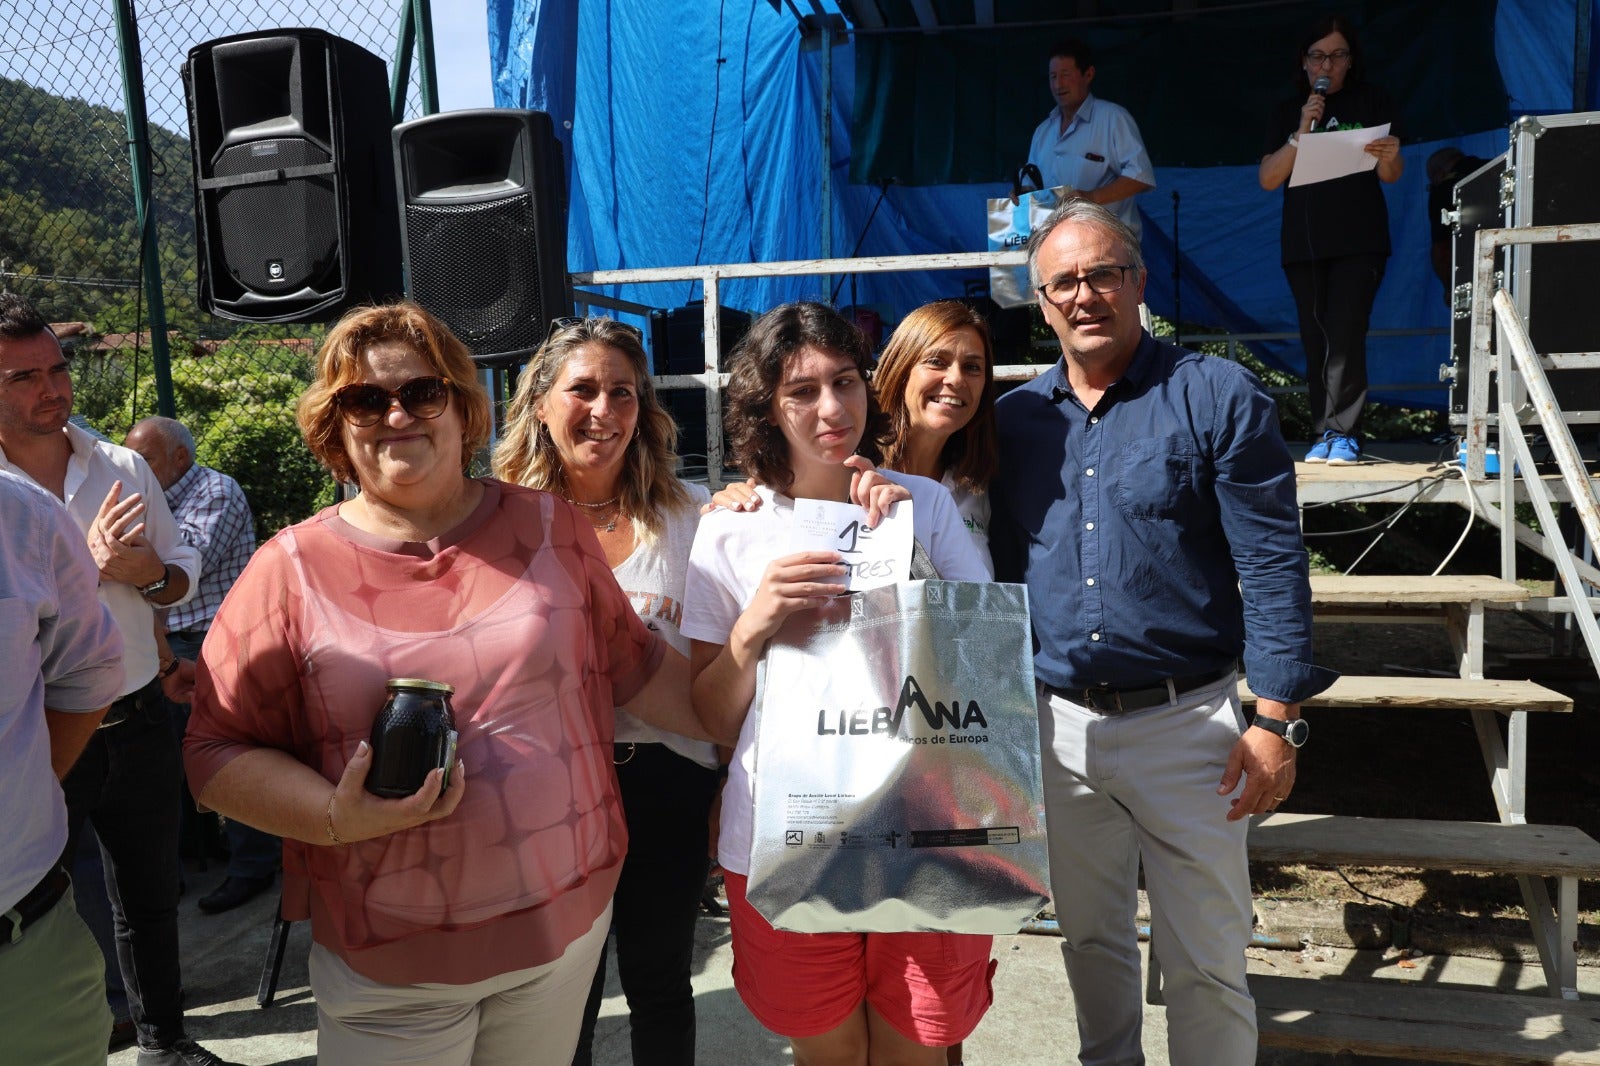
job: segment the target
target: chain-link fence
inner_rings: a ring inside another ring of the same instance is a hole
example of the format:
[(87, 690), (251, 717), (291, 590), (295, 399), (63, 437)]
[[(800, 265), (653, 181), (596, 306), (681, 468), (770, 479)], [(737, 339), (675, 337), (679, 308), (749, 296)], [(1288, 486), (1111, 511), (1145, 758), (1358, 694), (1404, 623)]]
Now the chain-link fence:
[[(8, 30), (0, 47), (0, 289), (25, 295), (51, 322), (84, 324), (62, 330), (74, 355), (77, 414), (117, 442), (134, 422), (157, 412), (148, 313), (140, 281), (143, 269), (124, 101), (124, 68), (119, 42), (117, 0), (0, 0), (0, 21)], [(196, 239), (186, 105), (179, 70), (193, 46), (232, 34), (292, 27), (318, 28), (357, 43), (392, 64), (405, 8), (405, 0), (359, 0), (339, 5), (298, 0), (174, 0), (138, 4), (124, 0), (138, 33), (152, 171), (148, 211), (158, 247), (176, 411), (195, 436), (199, 461), (237, 477), (250, 497), (263, 537), (331, 500), (332, 486), (305, 449), (293, 424), (293, 402), (310, 377), (310, 357), (323, 332), (317, 327), (242, 326), (208, 316), (198, 308)], [(417, 63), (412, 63), (406, 117), (421, 114)]]

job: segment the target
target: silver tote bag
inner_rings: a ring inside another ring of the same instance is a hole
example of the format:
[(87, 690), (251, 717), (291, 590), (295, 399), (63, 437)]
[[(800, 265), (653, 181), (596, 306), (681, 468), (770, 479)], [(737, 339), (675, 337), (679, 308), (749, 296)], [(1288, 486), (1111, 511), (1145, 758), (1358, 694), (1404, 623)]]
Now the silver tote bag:
[(798, 932), (899, 932), (1014, 933), (1048, 901), (1047, 858), (1027, 593), (1022, 585), (925, 580), (880, 587), (791, 617), (765, 650), (754, 708), (756, 722), (754, 830), (748, 884), (748, 899), (775, 927)]
[[(988, 248), (992, 251), (1011, 251), (1025, 248), (1031, 235), (1073, 191), (1070, 187), (1060, 186), (1045, 190), (1019, 191), (1015, 202), (1009, 197), (987, 199), (987, 222)], [(1037, 302), (1027, 265), (990, 267), (990, 296), (1002, 309), (1024, 306)]]

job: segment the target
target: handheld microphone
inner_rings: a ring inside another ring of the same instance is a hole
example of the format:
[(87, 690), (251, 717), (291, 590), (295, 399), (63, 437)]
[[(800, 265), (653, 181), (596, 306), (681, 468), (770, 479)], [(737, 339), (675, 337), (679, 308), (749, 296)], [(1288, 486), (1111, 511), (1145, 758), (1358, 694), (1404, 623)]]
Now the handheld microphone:
[(1325, 75), (1320, 75), (1315, 80), (1312, 87), (1313, 93), (1320, 96), (1326, 97), (1331, 87), (1331, 80), (1329, 76)]

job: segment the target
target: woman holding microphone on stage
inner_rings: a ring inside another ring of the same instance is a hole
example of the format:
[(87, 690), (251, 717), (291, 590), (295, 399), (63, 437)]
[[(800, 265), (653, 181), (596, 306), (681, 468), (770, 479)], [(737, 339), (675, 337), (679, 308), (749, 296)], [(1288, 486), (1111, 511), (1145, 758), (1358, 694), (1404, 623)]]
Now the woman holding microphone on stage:
[[(1360, 459), (1359, 424), (1367, 393), (1366, 340), (1370, 314), (1390, 254), (1387, 209), (1380, 183), (1395, 183), (1404, 171), (1393, 106), (1386, 92), (1365, 80), (1359, 41), (1348, 19), (1323, 15), (1311, 25), (1298, 47), (1294, 97), (1277, 107), (1269, 123), (1258, 177), (1264, 190), (1285, 189), (1280, 243), (1283, 268), (1294, 296), (1305, 357), (1314, 442), (1304, 461), (1350, 466)], [(1377, 162), (1373, 169), (1301, 185), (1288, 185), (1303, 138), (1329, 131), (1371, 128), (1390, 123), (1389, 134), (1372, 140), (1363, 150)]]
[[(703, 516), (689, 564), (683, 630), (690, 638), (695, 708), (712, 731), (736, 747), (722, 806), (719, 859), (726, 873), (735, 962), (735, 987), (761, 1024), (791, 1040), (797, 1066), (894, 1063), (909, 1066), (943, 1066), (946, 1047), (967, 1037), (988, 1007), (991, 937), (947, 934), (797, 934), (776, 930), (751, 907), (745, 893), (751, 846), (755, 764), (753, 720), (748, 717), (756, 686), (756, 668), (767, 641), (789, 615), (821, 605), (838, 592), (845, 569), (833, 551), (785, 552), (797, 499), (848, 500), (853, 492), (857, 451), (875, 461), (884, 419), (868, 385), (869, 348), (861, 332), (824, 304), (806, 303), (778, 307), (757, 321), (733, 358), (727, 398), (730, 453), (757, 484), (762, 506), (751, 515), (720, 511)], [(943, 578), (988, 581), (990, 574), (945, 489), (929, 479), (884, 471), (880, 476), (910, 491), (916, 537)]]

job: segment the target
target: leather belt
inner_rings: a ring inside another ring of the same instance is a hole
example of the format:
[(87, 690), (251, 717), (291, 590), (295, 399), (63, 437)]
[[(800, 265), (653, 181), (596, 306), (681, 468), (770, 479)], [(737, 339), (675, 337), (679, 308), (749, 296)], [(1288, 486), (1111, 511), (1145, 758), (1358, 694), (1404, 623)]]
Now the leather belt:
[(1114, 688), (1107, 686), (1077, 689), (1064, 689), (1046, 684), (1042, 685), (1047, 692), (1065, 700), (1085, 706), (1104, 714), (1122, 714), (1168, 704), (1187, 692), (1214, 684), (1233, 672), (1232, 666), (1202, 674), (1173, 677), (1158, 684), (1139, 688)]
[(24, 931), (51, 911), (61, 899), (70, 884), (70, 878), (59, 864), (54, 867), (10, 910), (0, 916), (0, 948), (20, 940)]
[(104, 729), (124, 723), (138, 708), (138, 697), (141, 690), (137, 690), (114, 701), (109, 707), (97, 728)]

